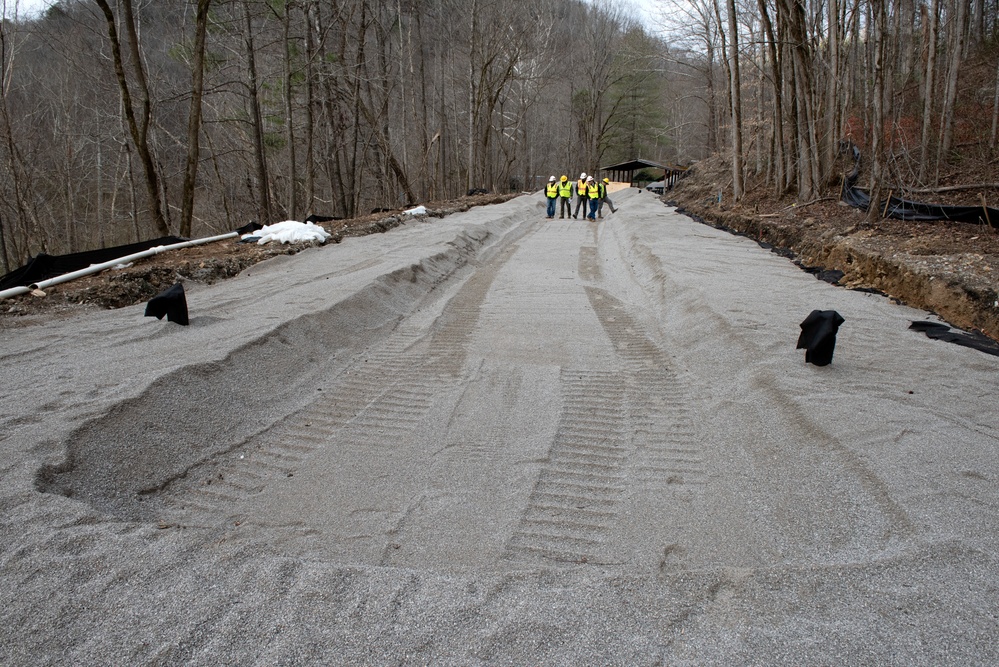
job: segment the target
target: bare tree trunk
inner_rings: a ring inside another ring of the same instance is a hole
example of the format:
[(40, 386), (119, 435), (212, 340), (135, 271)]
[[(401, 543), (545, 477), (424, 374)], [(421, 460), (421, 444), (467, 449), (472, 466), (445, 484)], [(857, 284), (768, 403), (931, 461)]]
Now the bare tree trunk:
[[(47, 249), (47, 240), (37, 216), (32, 208), (24, 191), (25, 187), (24, 161), (16, 141), (8, 104), (8, 95), (13, 67), (14, 50), (8, 42), (7, 32), (10, 26), (5, 20), (0, 20), (0, 85), (0, 115), (2, 115), (3, 140), (7, 148), (8, 165), (17, 213), (24, 227), (31, 229), (30, 236), (23, 245), (26, 253), (33, 239), (43, 253)], [(6, 241), (3, 250), (5, 263), (9, 266), (10, 262), (7, 256)], [(17, 263), (29, 259), (25, 256), (14, 258)], [(0, 228), (0, 237), (4, 233)]]
[(248, 72), (248, 79), (247, 86), (249, 94), (249, 101), (253, 125), (254, 151), (257, 180), (258, 214), (260, 224), (268, 224), (271, 219), (271, 208), (269, 192), (269, 178), (267, 166), (263, 133), (263, 124), (260, 111), (259, 90), (254, 47), (252, 19), (248, 0), (244, 0), (243, 5), (246, 31), (245, 38)]
[(469, 39), (468, 103), (467, 164), (467, 173), (465, 186), (466, 192), (480, 184), (476, 182), (478, 173), (475, 149), (476, 125), (478, 120), (476, 110), (476, 73), (475, 69), (478, 8), (478, 0), (473, 0), (469, 13), (470, 26)]
[[(986, 0), (975, 0), (974, 21), (972, 24), (974, 31), (975, 42), (980, 44), (986, 41), (988, 33), (986, 27)], [(992, 12), (994, 17), (998, 12), (996, 12), (997, 7), (992, 4)]]
[(873, 109), (871, 131), (871, 162), (872, 166), (870, 196), (870, 203), (867, 213), (866, 219), (869, 224), (875, 223), (881, 216), (880, 202), (883, 180), (883, 156), (882, 158), (885, 113), (884, 109), (886, 84), (884, 67), (887, 36), (887, 18), (883, 4), (875, 3), (871, 9), (873, 49), (872, 55), (873, 77)]
[(2, 261), (2, 267), (4, 275), (12, 270), (11, 261), (9, 256), (5, 237), (6, 233), (4, 227), (2, 216), (0, 216), (0, 261)]
[(999, 63), (997, 63), (997, 72), (994, 95), (994, 100), (991, 130), (990, 145), (993, 149), (996, 147), (997, 139), (997, 131), (999, 131)]
[(805, 200), (814, 198), (819, 184), (818, 161), (818, 150), (816, 144), (814, 113), (812, 106), (813, 80), (805, 20), (803, 7), (792, 0), (779, 0), (779, 20), (785, 26), (783, 31), (788, 37), (792, 54), (791, 73), (794, 92), (795, 121), (797, 140), (798, 162), (798, 197)]
[[(434, 198), (435, 187), (434, 186), (435, 180), (431, 171), (430, 153), (439, 135), (431, 136), (432, 131), (428, 90), (427, 68), (426, 58), (421, 54), (418, 65), (419, 69), (420, 93), (420, 117), (421, 157), (420, 165), (421, 179), (421, 193), (431, 199)], [(416, 18), (415, 16), (418, 43), (422, 45), (425, 38), (423, 28), (423, 11), (422, 6), (416, 6)]]
[(288, 189), (287, 210), (286, 214), (288, 219), (297, 219), (297, 175), (296, 142), (294, 127), (294, 116), (292, 70), (292, 42), (290, 36), (292, 2), (285, 1), (284, 6), (284, 12), (281, 18), (282, 20), (284, 50), (284, 75), (285, 127), (287, 139), (288, 165)]
[(735, 10), (735, 0), (728, 0), (728, 19), (730, 35), (731, 71), (730, 85), (731, 91), (732, 135), (733, 139), (732, 154), (733, 197), (736, 202), (742, 198), (743, 190), (743, 154), (741, 86), (739, 67), (738, 32)]
[(941, 118), (941, 131), (940, 152), (943, 157), (947, 157), (953, 142), (953, 135), (954, 121), (953, 116), (957, 95), (958, 76), (964, 49), (964, 40), (967, 0), (954, 0), (956, 15), (949, 13), (951, 23), (950, 36), (950, 58), (946, 83), (944, 109)]
[[(406, 51), (404, 39), (401, 0), (397, 0), (397, 16), (396, 21), (398, 25), (399, 39), (399, 71), (400, 97), (402, 101), (402, 106), (400, 110), (401, 132), (402, 140), (401, 163), (403, 169), (408, 171), (409, 167), (408, 152), (408, 140), (409, 136), (407, 118), (411, 103), (406, 97), (406, 84), (407, 76), (404, 59)], [(408, 75), (412, 76), (412, 67)]]
[(707, 136), (707, 149), (709, 153), (719, 150), (718, 130), (716, 116), (716, 95), (714, 83), (714, 47), (710, 39), (708, 38), (706, 51), (707, 55), (705, 64), (706, 70), (706, 85), (707, 91), (706, 95), (708, 103)]
[(778, 193), (783, 193), (788, 185), (785, 170), (784, 108), (783, 102), (781, 68), (773, 26), (766, 4), (766, 0), (758, 0), (758, 6), (769, 52), (774, 100), (773, 122), (774, 128), (774, 160), (776, 168), (775, 180), (777, 187)]
[(158, 233), (165, 236), (171, 233), (164, 217), (159, 178), (149, 142), (148, 132), (151, 122), (151, 102), (147, 80), (139, 49), (138, 37), (130, 0), (120, 0), (123, 11), (126, 28), (129, 38), (129, 48), (133, 71), (137, 83), (140, 105), (137, 119), (128, 82), (115, 18), (106, 0), (94, 0), (105, 16), (115, 69), (123, 104), (127, 125), (144, 171), (146, 191), (150, 204), (150, 212), (155, 227)]
[(65, 173), (63, 177), (66, 197), (66, 213), (63, 252), (75, 252), (77, 248), (77, 242), (75, 230), (77, 221), (76, 200), (73, 195), (73, 191), (71, 175), (73, 171), (73, 147), (68, 134), (64, 134), (65, 152), (65, 159), (64, 163)]
[(126, 165), (129, 187), (129, 193), (130, 215), (134, 242), (140, 242), (142, 237), (138, 222), (138, 198), (136, 188), (131, 145), (127, 141), (123, 143), (126, 154)]
[(187, 137), (188, 151), (182, 195), (182, 207), (179, 233), (181, 237), (190, 237), (192, 233), (192, 226), (194, 203), (194, 196), (199, 162), (204, 72), (204, 58), (209, 6), (212, 0), (198, 0), (196, 16), (194, 47), (192, 64), (191, 102), (190, 106)]
[(359, 73), (364, 71), (366, 58), (365, 44), (368, 27), (367, 9), (368, 3), (361, 1), (360, 28), (358, 32), (357, 50), (354, 65), (358, 73), (353, 77), (352, 88), (354, 130), (352, 140), (349, 167), (351, 198), (350, 210), (357, 211), (359, 207), (360, 187), (360, 165), (361, 129), (359, 120), (361, 116), (361, 77)]
[(930, 146), (933, 110), (933, 100), (935, 92), (937, 42), (937, 34), (939, 23), (940, 0), (933, 0), (928, 10), (929, 16), (925, 16), (926, 9), (924, 5), (924, 47), (926, 51), (926, 63), (923, 90), (923, 119), (921, 137), (921, 154), (918, 175), (918, 179), (922, 184), (926, 179), (930, 161)]
[(829, 38), (828, 52), (829, 56), (827, 89), (825, 150), (823, 152), (823, 162), (822, 173), (827, 173), (832, 170), (839, 138), (839, 121), (840, 63), (840, 43), (842, 32), (839, 14), (840, 0), (828, 0), (827, 21), (827, 31)]
[(725, 29), (720, 13), (720, 7), (717, 0), (712, 0), (712, 4), (720, 42), (721, 59), (726, 81), (729, 83), (725, 90), (726, 103), (725, 105), (731, 118), (732, 104), (732, 75), (731, 70), (732, 66)]
[(306, 63), (305, 79), (306, 91), (305, 156), (306, 177), (305, 186), (305, 208), (306, 216), (313, 214), (316, 195), (315, 188), (315, 161), (314, 132), (315, 120), (314, 116), (315, 98), (314, 86), (315, 72), (314, 62), (315, 56), (315, 48), (313, 34), (313, 19), (316, 8), (314, 0), (308, 0), (304, 10), (305, 14), (305, 41)]

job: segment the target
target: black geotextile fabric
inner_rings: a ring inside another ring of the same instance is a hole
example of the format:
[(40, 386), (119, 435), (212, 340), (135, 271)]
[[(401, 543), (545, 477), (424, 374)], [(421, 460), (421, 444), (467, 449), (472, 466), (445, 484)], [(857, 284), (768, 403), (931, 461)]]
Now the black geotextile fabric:
[(824, 367), (832, 362), (838, 329), (846, 321), (836, 310), (813, 310), (800, 325), (801, 332), (795, 349), (806, 349), (805, 362)]
[(967, 332), (953, 331), (949, 326), (939, 323), (924, 321), (913, 321), (908, 329), (923, 332), (928, 338), (949, 342), (981, 351), (991, 355), (999, 356), (999, 344), (982, 334), (974, 332)]
[(145, 312), (145, 316), (153, 316), (161, 320), (165, 315), (168, 321), (186, 326), (190, 323), (184, 288), (182, 283), (176, 283), (156, 296), (148, 302)]
[[(922, 203), (891, 196), (888, 200), (879, 202), (878, 208), (884, 217), (906, 220), (930, 221), (943, 220), (989, 225), (994, 228), (999, 227), (999, 209), (979, 206), (956, 206)], [(856, 186), (848, 179), (843, 190), (843, 201), (852, 206), (866, 211), (870, 205), (870, 194)]]
[[(929, 221), (944, 220), (980, 224), (987, 224), (994, 228), (999, 228), (999, 209), (980, 206), (956, 206), (922, 203), (891, 196), (886, 201), (882, 200), (878, 202), (878, 209), (883, 217), (906, 220)], [(867, 211), (871, 204), (870, 194), (865, 190), (855, 186), (859, 176), (861, 155), (858, 147), (851, 142), (845, 141), (841, 144), (841, 152), (851, 152), (855, 162), (853, 170), (845, 178), (842, 195), (842, 200), (849, 205)]]
[(42, 253), (32, 258), (23, 266), (5, 275), (0, 278), (0, 289), (31, 285), (47, 279), (55, 277), (132, 254), (138, 253), (155, 247), (180, 243), (189, 239), (169, 236), (142, 242), (97, 250), (54, 256)]

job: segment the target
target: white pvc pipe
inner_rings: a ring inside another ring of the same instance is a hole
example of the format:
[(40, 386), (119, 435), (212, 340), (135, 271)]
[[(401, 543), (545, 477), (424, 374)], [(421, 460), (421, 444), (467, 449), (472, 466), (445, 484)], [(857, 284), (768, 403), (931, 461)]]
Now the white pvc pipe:
[(30, 288), (22, 286), (17, 286), (19, 287), (10, 288), (0, 291), (0, 300), (11, 297), (23, 294), (30, 292)]
[(239, 232), (231, 232), (226, 234), (157, 247), (98, 264), (93, 264), (86, 268), (32, 284), (26, 287), (20, 286), (0, 291), (0, 299), (27, 293), (36, 289), (41, 289), (100, 272), (106, 269), (171, 250), (180, 249), (222, 240), (239, 236)]

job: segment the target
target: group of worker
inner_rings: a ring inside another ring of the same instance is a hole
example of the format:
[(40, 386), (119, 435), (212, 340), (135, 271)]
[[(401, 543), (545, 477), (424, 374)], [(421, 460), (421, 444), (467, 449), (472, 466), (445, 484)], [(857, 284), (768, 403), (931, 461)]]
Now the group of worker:
[[(556, 210), (556, 201), (561, 202), (559, 219), (563, 219), (567, 217), (578, 219), (581, 208), (586, 219), (594, 220), (598, 217), (602, 218), (602, 210), (605, 202), (613, 213), (617, 211), (607, 194), (607, 186), (610, 182), (607, 177), (599, 181), (583, 172), (575, 183), (568, 181), (567, 176), (563, 174), (558, 181), (554, 175), (550, 177), (545, 189), (547, 201), (547, 219), (554, 219)], [(575, 213), (572, 215), (572, 200), (573, 190), (577, 198)]]

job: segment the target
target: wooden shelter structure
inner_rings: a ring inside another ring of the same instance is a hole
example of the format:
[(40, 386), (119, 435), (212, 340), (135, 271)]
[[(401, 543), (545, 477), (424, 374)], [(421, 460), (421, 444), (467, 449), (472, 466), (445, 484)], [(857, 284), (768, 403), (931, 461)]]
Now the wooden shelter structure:
[[(680, 177), (687, 171), (687, 167), (668, 166), (642, 159), (635, 159), (626, 162), (601, 168), (601, 172), (610, 174), (609, 178), (613, 181), (635, 184), (633, 177), (636, 171), (647, 169), (663, 170), (664, 189), (670, 189)], [(636, 184), (641, 188), (643, 184)]]

